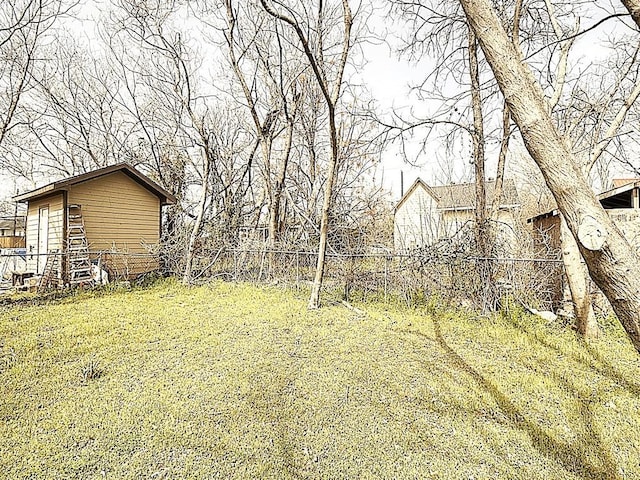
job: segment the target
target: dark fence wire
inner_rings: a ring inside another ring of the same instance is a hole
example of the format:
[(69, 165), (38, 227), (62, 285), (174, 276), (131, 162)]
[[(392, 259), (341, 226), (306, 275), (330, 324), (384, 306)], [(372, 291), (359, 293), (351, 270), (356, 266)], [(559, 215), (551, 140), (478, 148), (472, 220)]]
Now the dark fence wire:
[[(399, 299), (410, 305), (426, 301), (434, 297), (460, 305), (483, 309), (496, 309), (507, 295), (545, 309), (557, 308), (561, 299), (563, 269), (561, 260), (550, 258), (512, 258), (484, 257), (468, 254), (447, 254), (426, 250), (399, 254), (381, 251), (372, 253), (327, 253), (324, 281), (325, 289), (347, 300), (358, 298), (384, 300)], [(254, 248), (228, 248), (222, 247), (199, 255), (194, 259), (193, 280), (197, 282), (214, 278), (255, 283), (277, 283), (300, 289), (310, 285), (314, 278), (318, 252), (307, 250)], [(130, 280), (150, 271), (159, 271), (165, 274), (180, 276), (182, 265), (181, 256), (174, 254), (137, 254), (105, 251), (91, 253), (92, 262), (102, 270), (107, 270), (110, 281)], [(0, 273), (7, 284), (10, 274), (1, 266), (11, 264), (10, 259), (36, 258), (37, 254), (1, 254), (0, 259)], [(65, 255), (58, 253), (54, 254), (64, 259)]]
[[(557, 307), (561, 299), (563, 263), (558, 259), (540, 258), (498, 258), (469, 255), (435, 255), (428, 253), (381, 253), (329, 253), (326, 260), (324, 280), (325, 288), (336, 292), (346, 299), (356, 298), (401, 299), (412, 305), (435, 296), (455, 303), (485, 309), (497, 309), (507, 294), (544, 308)], [(195, 278), (219, 278), (256, 283), (281, 283), (301, 288), (313, 282), (317, 259), (317, 252), (302, 250), (270, 249), (263, 248), (245, 249), (221, 249), (210, 255), (199, 256), (194, 262)]]

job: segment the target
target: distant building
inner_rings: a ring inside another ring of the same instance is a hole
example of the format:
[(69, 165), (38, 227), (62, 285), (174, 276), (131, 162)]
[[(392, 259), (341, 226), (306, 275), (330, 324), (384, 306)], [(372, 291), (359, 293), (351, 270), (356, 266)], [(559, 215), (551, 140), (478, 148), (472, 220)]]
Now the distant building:
[[(597, 197), (603, 207), (631, 245), (640, 251), (640, 179), (613, 179), (613, 188), (601, 193)], [(541, 254), (549, 250), (560, 250), (560, 221), (558, 209), (554, 209), (528, 219), (533, 227), (534, 252)]]
[[(39, 274), (43, 272), (48, 254), (67, 252), (68, 247), (81, 233), (93, 257), (99, 252), (118, 252), (130, 255), (148, 254), (149, 248), (159, 244), (161, 232), (161, 207), (175, 202), (175, 197), (129, 165), (122, 163), (58, 181), (29, 192), (16, 196), (15, 201), (27, 203), (26, 234), (27, 270)], [(127, 267), (127, 274), (134, 275), (158, 268), (156, 261), (142, 262)], [(83, 230), (75, 227), (78, 222), (82, 224)], [(111, 268), (118, 269), (123, 266), (114, 264)]]
[(17, 216), (15, 217), (0, 217), (0, 249), (6, 249), (25, 248), (25, 216)]
[[(429, 186), (422, 179), (417, 179), (400, 200), (395, 208), (394, 221), (394, 248), (398, 251), (407, 250), (432, 245), (440, 240), (453, 237), (466, 225), (475, 220), (475, 184), (471, 183), (436, 186)], [(516, 189), (512, 180), (505, 180), (498, 212), (498, 221), (504, 228), (506, 233), (513, 229), (520, 205)], [(493, 203), (495, 181), (487, 181), (485, 185), (488, 207)]]

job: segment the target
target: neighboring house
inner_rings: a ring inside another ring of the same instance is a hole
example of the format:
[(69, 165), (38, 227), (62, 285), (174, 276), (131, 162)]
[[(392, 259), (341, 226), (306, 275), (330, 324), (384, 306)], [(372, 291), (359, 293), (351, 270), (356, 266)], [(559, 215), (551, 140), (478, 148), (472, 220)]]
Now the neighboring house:
[[(617, 179), (613, 181), (613, 188), (596, 196), (613, 221), (633, 247), (640, 251), (640, 179)], [(533, 225), (533, 233), (534, 251), (539, 255), (543, 255), (549, 251), (558, 251), (560, 247), (560, 221), (557, 209), (543, 213), (527, 220)]]
[[(84, 174), (61, 180), (15, 197), (15, 201), (27, 203), (26, 238), (27, 270), (39, 274), (43, 272), (46, 261), (46, 254), (53, 252), (65, 252), (69, 241), (67, 232), (70, 208), (81, 211), (88, 247), (94, 259), (97, 252), (116, 252), (130, 254), (147, 254), (150, 247), (159, 245), (161, 232), (161, 206), (175, 203), (175, 197), (129, 165), (121, 163)], [(135, 275), (158, 267), (157, 261), (137, 264), (128, 269), (127, 273)], [(119, 265), (112, 265), (115, 270)]]
[(21, 216), (15, 217), (0, 217), (0, 248), (9, 248), (7, 249), (21, 248), (25, 248), (25, 217)]
[[(396, 205), (394, 217), (394, 246), (397, 251), (408, 250), (431, 245), (442, 239), (451, 238), (467, 224), (475, 220), (475, 184), (471, 183), (440, 186), (430, 186), (418, 178)], [(505, 180), (498, 212), (498, 220), (503, 227), (505, 234), (511, 235), (520, 206), (515, 184), (510, 180)], [(485, 185), (487, 200), (487, 209), (493, 203), (495, 181), (487, 181)]]

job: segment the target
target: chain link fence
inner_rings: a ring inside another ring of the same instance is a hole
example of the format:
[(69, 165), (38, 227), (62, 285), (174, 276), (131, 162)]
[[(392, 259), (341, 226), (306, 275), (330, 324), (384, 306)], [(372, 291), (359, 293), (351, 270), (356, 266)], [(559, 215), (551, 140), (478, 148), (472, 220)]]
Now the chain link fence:
[[(465, 253), (444, 253), (433, 250), (424, 250), (399, 254), (379, 248), (378, 251), (365, 253), (328, 253), (325, 266), (324, 289), (347, 300), (357, 299), (400, 300), (410, 305), (428, 301), (433, 298), (459, 305), (485, 310), (496, 310), (507, 296), (544, 309), (556, 308), (561, 301), (563, 268), (560, 260), (552, 258), (518, 258), (480, 257)], [(215, 278), (256, 283), (276, 283), (296, 288), (305, 288), (313, 282), (317, 261), (317, 252), (308, 250), (222, 247), (201, 253), (194, 259), (193, 281), (200, 282)], [(93, 282), (97, 284), (112, 281), (132, 280), (152, 272), (158, 272), (165, 275), (181, 275), (182, 261), (179, 253), (135, 254), (122, 252), (102, 251), (90, 253)], [(58, 287), (65, 285), (65, 254), (55, 253), (44, 255), (28, 254), (24, 251), (9, 253), (4, 249), (0, 254), (0, 275), (2, 282), (0, 289), (9, 290), (16, 287), (36, 288), (42, 285), (44, 276), (53, 275), (55, 281), (47, 281), (47, 285)], [(56, 270), (48, 274), (47, 264), (56, 264)]]
[[(0, 293), (18, 290), (40, 290), (67, 286), (69, 282), (68, 265), (69, 253), (52, 252), (44, 254), (29, 253), (24, 249), (1, 249), (0, 254)], [(116, 281), (129, 281), (152, 272), (162, 272), (160, 254), (148, 254), (106, 251), (90, 251), (89, 256), (91, 277), (86, 286)]]
[[(381, 300), (400, 299), (410, 305), (427, 301), (434, 297), (456, 304), (475, 308), (495, 310), (507, 296), (547, 309), (558, 306), (561, 300), (563, 267), (561, 260), (545, 258), (485, 258), (469, 255), (435, 255), (430, 251), (402, 254), (384, 252), (349, 254), (329, 253), (326, 260), (323, 286), (347, 300), (356, 298)], [(227, 280), (257, 283), (278, 283), (300, 288), (310, 285), (315, 275), (317, 252), (294, 250), (228, 248), (197, 257), (194, 263), (194, 279), (222, 278)]]

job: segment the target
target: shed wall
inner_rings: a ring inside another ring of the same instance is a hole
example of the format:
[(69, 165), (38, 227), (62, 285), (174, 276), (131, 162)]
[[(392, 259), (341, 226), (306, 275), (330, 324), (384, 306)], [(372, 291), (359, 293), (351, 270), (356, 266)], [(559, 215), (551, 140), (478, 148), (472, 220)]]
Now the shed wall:
[(122, 172), (117, 172), (112, 174), (94, 179), (71, 187), (68, 193), (68, 204), (81, 204), (90, 251), (106, 250), (137, 254), (148, 252), (144, 244), (158, 244), (160, 239), (160, 199)]
[(629, 242), (640, 254), (640, 209), (636, 208), (632, 209), (613, 209), (607, 210), (607, 212)]

